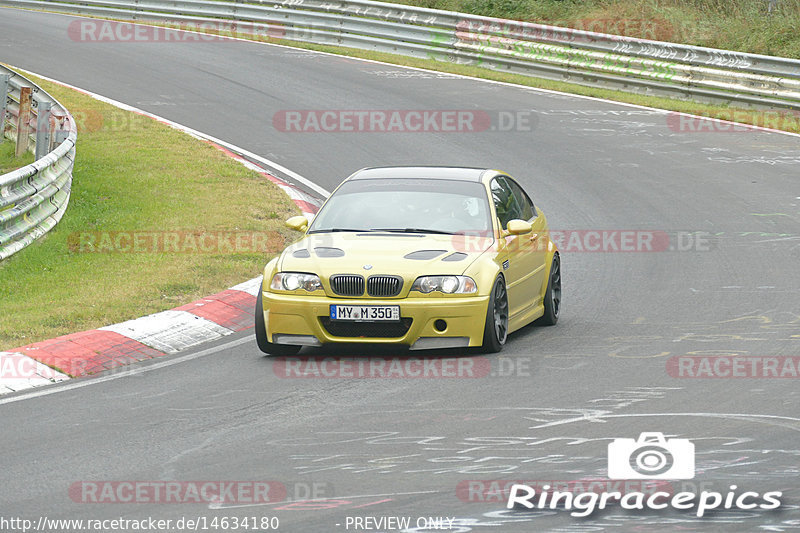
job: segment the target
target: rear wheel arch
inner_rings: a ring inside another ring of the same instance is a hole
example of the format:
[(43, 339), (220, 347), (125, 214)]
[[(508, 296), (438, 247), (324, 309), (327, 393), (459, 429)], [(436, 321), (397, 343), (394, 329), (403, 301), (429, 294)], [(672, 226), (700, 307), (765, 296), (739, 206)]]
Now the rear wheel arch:
[(535, 322), (539, 325), (549, 326), (557, 323), (560, 315), (561, 307), (561, 266), (560, 255), (557, 251), (553, 255), (550, 261), (543, 300), (544, 314)]

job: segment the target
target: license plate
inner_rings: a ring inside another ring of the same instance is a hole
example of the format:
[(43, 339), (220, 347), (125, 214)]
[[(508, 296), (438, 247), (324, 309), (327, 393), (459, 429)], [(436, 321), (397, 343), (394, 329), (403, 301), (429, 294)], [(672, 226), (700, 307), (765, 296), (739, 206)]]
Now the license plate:
[(376, 306), (342, 305), (330, 305), (330, 317), (332, 320), (355, 321), (400, 321), (400, 306)]

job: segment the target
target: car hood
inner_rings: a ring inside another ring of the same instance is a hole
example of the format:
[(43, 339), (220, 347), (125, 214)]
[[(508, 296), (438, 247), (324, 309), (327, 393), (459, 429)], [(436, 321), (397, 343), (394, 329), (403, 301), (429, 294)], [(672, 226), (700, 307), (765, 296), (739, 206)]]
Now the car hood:
[(278, 265), (280, 271), (293, 271), (314, 273), (323, 277), (343, 273), (359, 273), (368, 276), (374, 274), (394, 274), (408, 278), (423, 274), (458, 275), (463, 273), (472, 262), (492, 245), (494, 238), (457, 235), (341, 232), (310, 234), (285, 249)]

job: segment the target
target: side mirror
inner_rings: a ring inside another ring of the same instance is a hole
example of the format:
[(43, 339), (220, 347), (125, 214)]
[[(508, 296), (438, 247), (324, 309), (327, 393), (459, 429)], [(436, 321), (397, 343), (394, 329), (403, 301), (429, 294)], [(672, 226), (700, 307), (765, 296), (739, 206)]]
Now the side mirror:
[(529, 233), (532, 231), (532, 224), (526, 221), (518, 219), (512, 219), (507, 224), (507, 231), (509, 234), (518, 235)]
[(285, 225), (289, 228), (296, 231), (305, 231), (308, 226), (308, 221), (306, 217), (302, 215), (298, 215), (290, 218), (286, 220)]

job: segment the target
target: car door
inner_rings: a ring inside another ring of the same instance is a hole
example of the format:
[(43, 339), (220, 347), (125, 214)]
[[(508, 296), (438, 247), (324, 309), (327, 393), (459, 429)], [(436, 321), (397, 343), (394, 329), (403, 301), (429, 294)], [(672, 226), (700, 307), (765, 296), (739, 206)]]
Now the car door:
[(531, 297), (529, 285), (531, 285), (530, 274), (534, 259), (530, 234), (518, 235), (504, 234), (509, 221), (515, 219), (522, 219), (523, 214), (520, 205), (506, 176), (498, 176), (491, 181), (490, 187), (497, 217), (501, 230), (501, 234), (498, 240), (500, 257), (503, 262), (503, 270), (507, 287), (510, 318), (522, 312), (531, 305)]
[(542, 290), (545, 279), (548, 237), (545, 233), (546, 227), (545, 217), (539, 214), (530, 198), (518, 183), (511, 178), (507, 178), (507, 182), (512, 190), (520, 208), (520, 219), (530, 222), (533, 228), (531, 233), (518, 236), (525, 242), (520, 246), (526, 257), (520, 259), (527, 269), (520, 284), (521, 287), (529, 302), (523, 308), (538, 305), (543, 297)]

